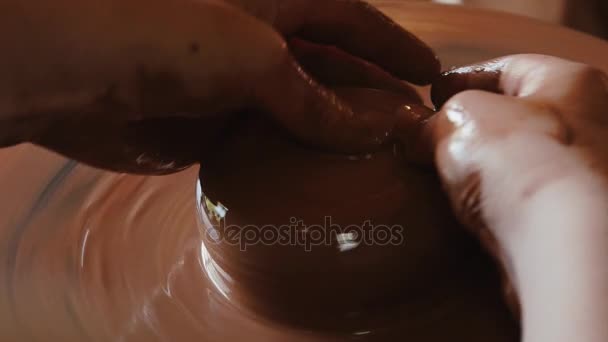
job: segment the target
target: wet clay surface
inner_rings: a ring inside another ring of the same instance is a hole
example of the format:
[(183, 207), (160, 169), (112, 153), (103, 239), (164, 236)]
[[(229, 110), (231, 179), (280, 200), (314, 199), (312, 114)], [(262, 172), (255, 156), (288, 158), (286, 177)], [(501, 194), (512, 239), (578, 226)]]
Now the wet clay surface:
[[(408, 163), (390, 142), (372, 154), (360, 156), (337, 155), (303, 146), (282, 135), (280, 130), (252, 112), (233, 124), (230, 135), (207, 156), (199, 174), (194, 168), (166, 177), (145, 177), (106, 173), (47, 154), (41, 162), (26, 159), (26, 145), (5, 156), (22, 167), (4, 169), (1, 177), (31, 177), (40, 173), (39, 163), (51, 177), (32, 184), (11, 184), (6, 191), (37, 199), (31, 209), (9, 202), (2, 208), (14, 214), (2, 216), (4, 225), (16, 225), (17, 229), (2, 231), (2, 271), (0, 318), (9, 328), (2, 331), (3, 340), (126, 341), (327, 341), (352, 339), (378, 341), (410, 339), (433, 340), (516, 341), (518, 329), (502, 302), (499, 283), (489, 260), (455, 223), (433, 173)], [(367, 90), (350, 91), (361, 105), (389, 113), (403, 109), (406, 116), (419, 107), (403, 105), (413, 99)], [(294, 218), (303, 223), (285, 231), (299, 242), (237, 235), (245, 230), (262, 233), (270, 227), (289, 225)], [(395, 115), (387, 115), (385, 127), (393, 127)], [(323, 242), (309, 240), (315, 234), (323, 234)]]
[[(277, 322), (295, 327), (350, 334), (365, 330), (374, 333), (399, 334), (398, 327), (413, 331), (428, 318), (417, 317), (418, 313), (433, 309), (433, 300), (452, 300), (450, 292), (459, 293), (460, 272), (481, 271), (474, 279), (490, 289), (495, 286), (492, 272), (473, 243), (464, 236), (452, 217), (434, 174), (404, 160), (397, 145), (389, 144), (373, 154), (358, 156), (335, 155), (301, 146), (281, 135), (279, 129), (257, 118), (247, 118), (235, 126), (225, 143), (217, 147), (215, 155), (202, 165), (200, 175), (201, 207), (205, 217), (202, 229), (208, 274), (219, 291), (236, 306)], [(343, 96), (357, 95), (358, 105), (388, 113), (399, 107), (413, 107), (411, 98), (370, 90), (340, 90)], [(516, 330), (504, 312), (498, 295), (492, 305), (504, 316), (495, 321), (498, 331), (501, 327), (513, 337)], [(459, 319), (448, 314), (442, 324), (448, 324)], [(461, 337), (473, 338), (477, 331)], [(418, 336), (427, 338), (429, 331)], [(462, 312), (462, 318), (473, 313)], [(472, 294), (480, 290), (471, 288)]]

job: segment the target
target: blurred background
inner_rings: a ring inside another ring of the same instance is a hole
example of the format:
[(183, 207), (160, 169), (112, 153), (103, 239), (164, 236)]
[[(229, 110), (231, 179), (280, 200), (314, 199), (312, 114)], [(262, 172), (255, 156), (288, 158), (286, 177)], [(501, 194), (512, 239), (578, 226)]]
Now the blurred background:
[[(608, 0), (395, 0), (406, 2), (432, 2), (452, 5), (457, 6), (466, 6), (490, 9), (513, 13), (535, 18), (544, 21), (562, 25), (597, 36), (604, 39), (608, 39)], [(371, 3), (383, 2), (383, 0), (367, 0)]]

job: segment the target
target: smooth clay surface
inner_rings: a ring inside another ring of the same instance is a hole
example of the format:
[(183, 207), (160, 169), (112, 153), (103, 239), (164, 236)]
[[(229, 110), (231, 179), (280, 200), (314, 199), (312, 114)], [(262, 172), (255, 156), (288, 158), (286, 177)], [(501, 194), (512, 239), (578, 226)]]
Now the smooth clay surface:
[[(476, 306), (482, 298), (489, 311), (499, 312), (493, 324), (506, 331), (516, 331), (500, 302), (500, 296), (489, 265), (478, 262), (485, 259), (474, 244), (467, 240), (453, 218), (433, 172), (410, 163), (401, 156), (399, 145), (388, 143), (378, 151), (365, 155), (347, 155), (333, 154), (301, 145), (282, 135), (280, 129), (252, 114), (235, 125), (225, 142), (215, 148), (215, 154), (201, 168), (201, 211), (206, 214), (203, 219), (204, 252), (209, 261), (207, 271), (217, 288), (236, 306), (274, 321), (301, 328), (343, 333), (383, 330), (398, 334), (425, 323), (428, 318), (419, 311), (447, 310), (441, 324), (449, 325), (475, 313), (457, 312), (459, 306), (444, 302), (463, 295), (462, 281), (476, 280), (477, 286), (468, 290), (478, 293)], [(403, 108), (411, 109), (404, 114), (416, 116), (416, 100), (382, 91), (361, 89), (340, 89), (339, 93), (365, 111), (378, 113), (378, 120), (391, 121), (394, 113)], [(463, 279), (461, 272), (479, 272), (471, 279)]]

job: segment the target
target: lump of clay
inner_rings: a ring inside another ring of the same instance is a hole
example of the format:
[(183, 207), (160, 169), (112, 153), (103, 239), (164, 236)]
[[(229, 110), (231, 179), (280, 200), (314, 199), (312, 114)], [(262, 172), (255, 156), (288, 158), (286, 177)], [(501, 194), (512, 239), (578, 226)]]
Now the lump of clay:
[[(397, 147), (390, 144), (370, 155), (352, 156), (327, 152), (305, 146), (291, 140), (281, 130), (259, 116), (252, 115), (235, 125), (230, 134), (201, 168), (200, 181), (203, 196), (202, 201), (205, 265), (221, 291), (236, 304), (270, 318), (314, 328), (360, 326), (366, 315), (377, 310), (382, 311), (416, 293), (430, 282), (444, 260), (451, 229), (455, 225), (434, 174), (406, 162), (400, 155)], [(354, 90), (349, 93), (356, 104), (388, 112), (417, 100), (375, 90)]]

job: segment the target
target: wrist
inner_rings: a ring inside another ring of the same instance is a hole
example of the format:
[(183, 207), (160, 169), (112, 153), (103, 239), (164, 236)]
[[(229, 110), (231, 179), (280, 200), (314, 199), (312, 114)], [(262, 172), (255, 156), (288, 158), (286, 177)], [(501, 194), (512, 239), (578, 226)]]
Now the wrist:
[(604, 327), (608, 316), (608, 212), (608, 193), (599, 178), (578, 176), (565, 178), (544, 188), (522, 204), (520, 214), (509, 222), (509, 227), (500, 227), (500, 231), (508, 233), (502, 235), (502, 244), (506, 258), (510, 263), (510, 275), (520, 299), (524, 332), (524, 341), (580, 341), (591, 342), (608, 340), (608, 328)]

